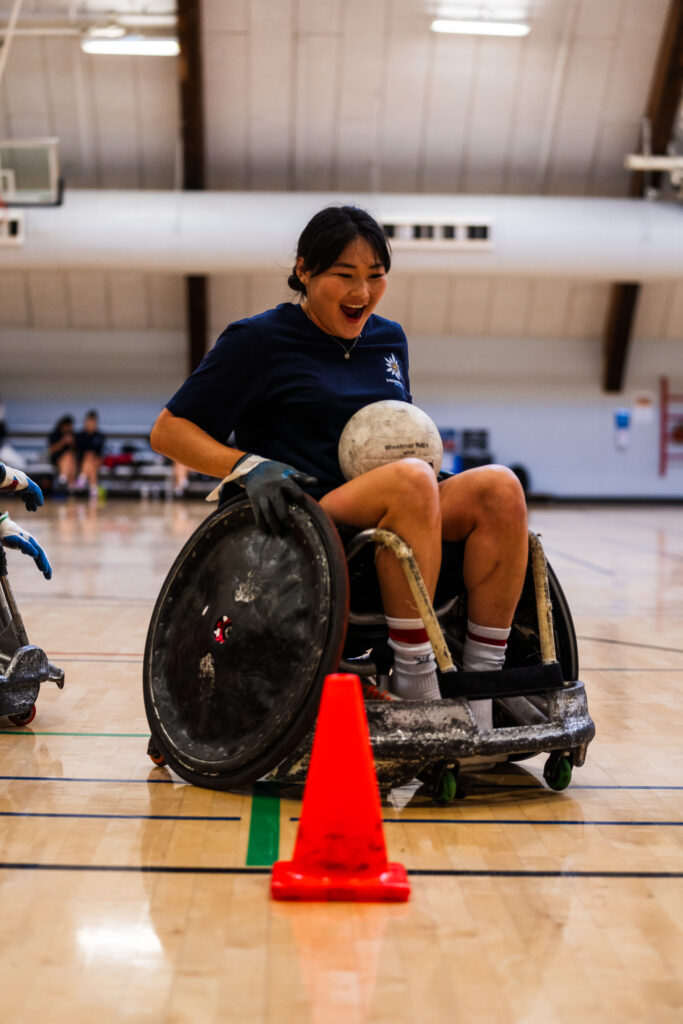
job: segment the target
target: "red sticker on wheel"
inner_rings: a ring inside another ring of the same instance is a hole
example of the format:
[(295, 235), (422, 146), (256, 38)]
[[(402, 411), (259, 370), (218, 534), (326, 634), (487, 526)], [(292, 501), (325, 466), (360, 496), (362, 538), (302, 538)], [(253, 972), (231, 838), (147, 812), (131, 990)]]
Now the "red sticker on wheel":
[(220, 644), (224, 644), (228, 640), (232, 627), (232, 621), (227, 615), (223, 615), (222, 618), (217, 621), (213, 631), (213, 636), (215, 641)]

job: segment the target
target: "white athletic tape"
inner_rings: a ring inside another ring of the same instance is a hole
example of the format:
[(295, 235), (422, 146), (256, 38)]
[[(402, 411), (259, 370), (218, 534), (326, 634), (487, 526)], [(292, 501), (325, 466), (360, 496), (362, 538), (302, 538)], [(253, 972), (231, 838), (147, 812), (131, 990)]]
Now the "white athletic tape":
[(6, 512), (0, 516), (0, 538), (4, 538), (10, 536), (18, 536), (23, 539), (27, 539), (29, 536), (19, 525), (10, 518), (8, 513)]
[[(4, 464), (5, 476), (4, 480), (0, 486), (0, 490), (22, 490), (28, 488), (28, 478), (22, 471), (14, 469)], [(16, 483), (16, 486), (11, 486)]]
[(214, 490), (204, 499), (208, 502), (218, 501), (221, 488), (226, 483), (234, 481), (247, 474), (259, 464), (264, 462), (271, 461), (257, 455), (250, 455), (241, 460), (238, 466), (232, 470), (230, 474), (223, 478)]

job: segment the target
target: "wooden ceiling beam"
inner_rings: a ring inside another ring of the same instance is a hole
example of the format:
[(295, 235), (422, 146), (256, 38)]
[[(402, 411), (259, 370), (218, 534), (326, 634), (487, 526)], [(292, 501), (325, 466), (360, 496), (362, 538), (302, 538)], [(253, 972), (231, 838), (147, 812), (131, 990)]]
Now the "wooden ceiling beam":
[[(683, 91), (683, 0), (671, 0), (664, 29), (644, 117), (650, 122), (650, 141), (653, 154), (665, 155), (675, 126)], [(629, 194), (635, 197), (643, 197), (645, 172), (637, 171), (630, 175)], [(662, 172), (657, 172), (657, 181)]]
[[(178, 33), (180, 50), (179, 70), (182, 156), (182, 187), (186, 190), (203, 190), (205, 186), (205, 164), (203, 66), (201, 40), (201, 0), (178, 0), (177, 7)], [(208, 281), (204, 275), (193, 275), (185, 278), (185, 300), (187, 319), (187, 366), (190, 373), (198, 366), (206, 351), (207, 337)]]
[(639, 282), (622, 282), (612, 285), (612, 292), (605, 333), (603, 377), (603, 389), (607, 392), (618, 392), (622, 390), (633, 324), (640, 288)]
[[(653, 154), (665, 154), (674, 129), (683, 91), (683, 0), (671, 0), (655, 67), (645, 114), (650, 123)], [(603, 388), (606, 392), (618, 392), (622, 390), (636, 309), (641, 285), (634, 282), (618, 282), (612, 285), (604, 335)], [(630, 177), (629, 196), (642, 198), (645, 180), (644, 172), (633, 172)], [(660, 179), (653, 176), (655, 185)]]
[(178, 37), (180, 49), (179, 62), (181, 121), (183, 189), (202, 190), (205, 186), (204, 106), (203, 99), (203, 66), (201, 42), (200, 0), (177, 0)]

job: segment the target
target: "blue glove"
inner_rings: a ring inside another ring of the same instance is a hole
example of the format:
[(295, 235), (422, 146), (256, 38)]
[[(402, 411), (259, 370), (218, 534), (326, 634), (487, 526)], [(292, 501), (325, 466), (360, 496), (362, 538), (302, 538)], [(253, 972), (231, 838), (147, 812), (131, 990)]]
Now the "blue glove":
[(12, 468), (0, 462), (0, 492), (18, 492), (28, 511), (34, 511), (43, 504), (43, 495), (39, 486), (21, 471)]
[(317, 483), (316, 479), (284, 463), (264, 459), (259, 456), (247, 454), (239, 459), (232, 471), (206, 500), (216, 498), (221, 488), (225, 483), (234, 481), (244, 488), (251, 504), (256, 524), (265, 532), (283, 535), (287, 530), (289, 513), (288, 501), (300, 501), (302, 491), (299, 485), (311, 486)]
[(8, 514), (4, 513), (0, 518), (0, 540), (4, 546), (20, 550), (34, 559), (38, 568), (49, 581), (52, 575), (52, 570), (45, 552), (35, 539), (9, 518)]

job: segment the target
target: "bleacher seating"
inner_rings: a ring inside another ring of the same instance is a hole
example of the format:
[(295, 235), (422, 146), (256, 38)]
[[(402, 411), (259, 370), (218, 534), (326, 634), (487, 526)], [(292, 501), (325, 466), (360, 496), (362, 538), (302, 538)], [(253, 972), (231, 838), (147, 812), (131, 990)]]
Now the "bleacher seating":
[[(138, 431), (108, 431), (103, 460), (99, 476), (99, 484), (107, 494), (113, 497), (173, 497), (173, 467), (169, 460), (153, 452), (149, 444), (149, 435)], [(49, 428), (30, 427), (23, 429), (13, 429), (5, 441), (20, 457), (25, 471), (39, 484), (46, 495), (52, 494), (55, 488), (56, 475), (47, 450), (47, 439)], [(209, 478), (191, 472), (185, 493), (186, 497), (204, 497), (216, 483)]]

